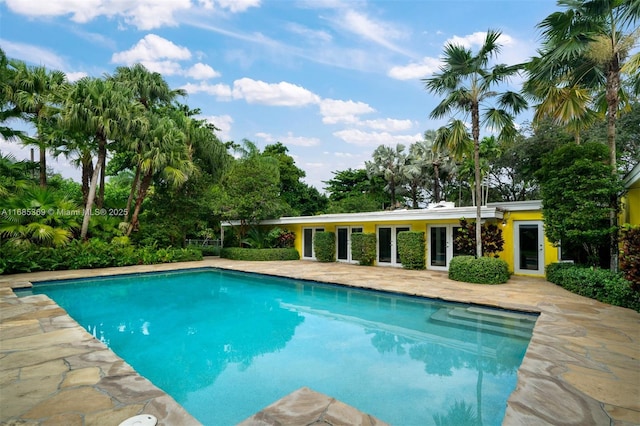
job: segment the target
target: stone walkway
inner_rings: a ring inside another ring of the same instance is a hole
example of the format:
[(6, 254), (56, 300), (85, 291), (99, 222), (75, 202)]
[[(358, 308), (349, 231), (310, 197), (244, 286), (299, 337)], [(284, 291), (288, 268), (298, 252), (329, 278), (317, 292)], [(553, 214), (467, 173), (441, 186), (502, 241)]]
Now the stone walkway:
[[(117, 424), (125, 418), (142, 412), (155, 415), (163, 425), (199, 424), (172, 399), (136, 373), (124, 362), (85, 331), (60, 308), (44, 296), (16, 297), (10, 289), (43, 280), (76, 278), (207, 266), (382, 290), (434, 298), (540, 313), (532, 339), (518, 373), (517, 387), (509, 398), (504, 425), (640, 425), (640, 314), (631, 310), (608, 305), (570, 293), (541, 279), (514, 277), (507, 284), (494, 286), (468, 284), (448, 280), (444, 273), (305, 261), (269, 262), (243, 262), (212, 258), (201, 262), (26, 274), (0, 277), (0, 420), (2, 424), (67, 425)], [(327, 396), (303, 388), (245, 421), (244, 425), (301, 424), (291, 421), (292, 412), (300, 420), (315, 419), (313, 424), (356, 424), (344, 419), (363, 419), (360, 424), (383, 424)], [(324, 404), (325, 414), (329, 408), (341, 410), (338, 417), (313, 417), (316, 409)], [(297, 405), (291, 401), (304, 401)]]

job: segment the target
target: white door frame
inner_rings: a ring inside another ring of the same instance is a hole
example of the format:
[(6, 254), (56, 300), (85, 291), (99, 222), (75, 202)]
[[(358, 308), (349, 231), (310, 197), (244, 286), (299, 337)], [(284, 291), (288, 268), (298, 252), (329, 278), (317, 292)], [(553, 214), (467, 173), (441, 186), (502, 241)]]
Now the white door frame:
[[(302, 250), (301, 257), (304, 259), (314, 260), (316, 259), (315, 255), (315, 251), (313, 245), (313, 240), (316, 232), (323, 232), (325, 227), (303, 227), (302, 232)], [(307, 242), (307, 236), (305, 231), (309, 231), (307, 230), (311, 230), (311, 242), (310, 240), (311, 248), (311, 256), (305, 256), (305, 245)]]
[[(353, 263), (357, 262), (352, 259), (351, 248), (351, 236), (355, 229), (360, 230), (356, 232), (363, 232), (363, 226), (357, 226), (346, 225), (342, 226), (336, 226), (336, 261), (341, 262), (349, 263)], [(347, 232), (347, 259), (338, 259), (339, 235), (339, 230), (344, 228)]]
[[(381, 266), (401, 266), (401, 263), (397, 259), (397, 239), (396, 237), (398, 232), (397, 229), (399, 228), (403, 228), (403, 230), (411, 230), (411, 225), (377, 225), (376, 228), (376, 265)], [(390, 258), (390, 262), (380, 262), (380, 229), (384, 229), (387, 228), (391, 228), (390, 244), (391, 254)]]
[[(446, 271), (448, 270), (448, 266), (453, 255), (453, 226), (449, 224), (434, 224), (427, 226), (427, 236), (426, 265), (428, 270), (435, 270)], [(437, 228), (445, 228), (445, 265), (432, 265), (432, 249), (433, 245), (432, 236), (432, 230)]]
[[(544, 245), (545, 245), (543, 226), (543, 221), (514, 221), (514, 272), (522, 274), (544, 275), (545, 271), (545, 265), (544, 261), (545, 257)], [(535, 257), (531, 251), (531, 253), (521, 253), (520, 226), (526, 226), (530, 227), (534, 225), (537, 226), (537, 241), (532, 242), (537, 244)], [(537, 259), (537, 269), (530, 269), (530, 265), (532, 267)]]

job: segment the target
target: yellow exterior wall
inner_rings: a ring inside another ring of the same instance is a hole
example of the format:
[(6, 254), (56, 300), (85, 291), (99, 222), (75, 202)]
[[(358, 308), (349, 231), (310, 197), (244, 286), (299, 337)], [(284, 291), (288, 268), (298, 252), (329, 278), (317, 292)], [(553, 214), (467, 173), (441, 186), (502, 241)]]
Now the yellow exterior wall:
[[(502, 226), (503, 238), (505, 242), (504, 249), (498, 256), (509, 264), (510, 271), (514, 273), (515, 267), (515, 261), (514, 257), (515, 249), (514, 245), (515, 241), (515, 221), (543, 221), (542, 211), (519, 211), (515, 212), (507, 212), (502, 222), (504, 225)], [(544, 236), (544, 262), (545, 266), (551, 263), (557, 262), (559, 258), (558, 249)], [(526, 274), (518, 274), (521, 275), (528, 275)]]
[(620, 221), (621, 224), (628, 223), (635, 226), (640, 225), (640, 180), (628, 188), (627, 192), (622, 199), (622, 209)]
[[(296, 234), (295, 247), (302, 256), (302, 232), (303, 228), (323, 228), (328, 232), (336, 232), (337, 227), (344, 226), (353, 226), (362, 227), (364, 233), (376, 233), (377, 226), (409, 226), (412, 231), (420, 231), (425, 233), (426, 243), (428, 243), (428, 234), (427, 236), (428, 225), (458, 225), (460, 221), (448, 219), (447, 220), (393, 221), (365, 222), (352, 221), (327, 224), (296, 224), (281, 226), (292, 231)], [(539, 211), (525, 211), (523, 212), (509, 212), (505, 214), (504, 225), (501, 227), (505, 243), (503, 252), (500, 253), (499, 257), (507, 262), (512, 273), (515, 267), (514, 251), (514, 221), (542, 221), (542, 213)], [(544, 260), (545, 265), (558, 261), (558, 248), (553, 246), (545, 237), (544, 240), (545, 247), (544, 248), (545, 253)], [(429, 247), (427, 245), (427, 260)], [(502, 225), (502, 222), (497, 222)]]

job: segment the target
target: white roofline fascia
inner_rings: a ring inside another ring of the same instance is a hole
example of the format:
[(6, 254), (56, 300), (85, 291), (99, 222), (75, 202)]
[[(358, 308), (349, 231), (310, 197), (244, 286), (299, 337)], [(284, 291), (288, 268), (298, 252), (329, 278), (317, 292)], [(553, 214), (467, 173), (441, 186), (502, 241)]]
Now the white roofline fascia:
[(542, 210), (542, 200), (527, 200), (524, 201), (498, 202), (486, 204), (490, 207), (496, 207), (501, 209), (505, 211), (517, 211)]
[[(259, 221), (261, 225), (311, 224), (320, 224), (350, 222), (364, 223), (390, 221), (397, 222), (405, 222), (419, 220), (435, 220), (469, 218), (474, 218), (476, 213), (476, 206), (465, 207), (422, 209), (384, 211), (353, 213), (329, 214), (310, 216), (284, 217), (277, 219)], [(483, 206), (481, 209), (481, 215), (483, 219), (503, 219), (503, 210), (495, 206)], [(222, 226), (238, 226), (240, 221), (227, 221), (228, 225), (222, 224)]]

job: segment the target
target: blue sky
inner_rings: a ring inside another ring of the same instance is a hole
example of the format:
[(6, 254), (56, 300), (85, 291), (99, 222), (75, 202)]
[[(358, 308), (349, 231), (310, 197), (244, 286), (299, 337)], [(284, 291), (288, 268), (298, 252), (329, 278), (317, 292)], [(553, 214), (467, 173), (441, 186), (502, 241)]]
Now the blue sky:
[[(219, 127), (222, 141), (249, 139), (260, 148), (280, 140), (307, 175), (305, 181), (322, 191), (325, 181), (333, 177), (332, 171), (363, 167), (377, 145), (409, 144), (421, 139), (425, 130), (438, 128), (446, 122), (427, 118), (439, 99), (425, 91), (421, 80), (437, 71), (444, 44), (451, 41), (477, 50), (488, 28), (502, 31), (502, 51), (498, 61), (512, 65), (533, 56), (540, 40), (535, 25), (558, 8), (554, 0), (401, 0), (395, 1), (281, 0), (0, 0), (0, 45), (8, 56), (66, 72), (69, 80), (114, 73), (115, 67), (139, 62), (163, 75), (172, 88), (185, 88), (189, 94), (183, 102), (202, 111), (202, 116)], [(0, 151), (13, 153), (18, 159), (28, 158), (28, 150), (15, 143), (0, 141)], [(49, 162), (53, 170), (77, 179), (80, 173), (62, 160)], [(532, 116), (526, 112), (515, 119), (520, 124)], [(520, 79), (511, 82), (512, 89), (520, 89)]]

